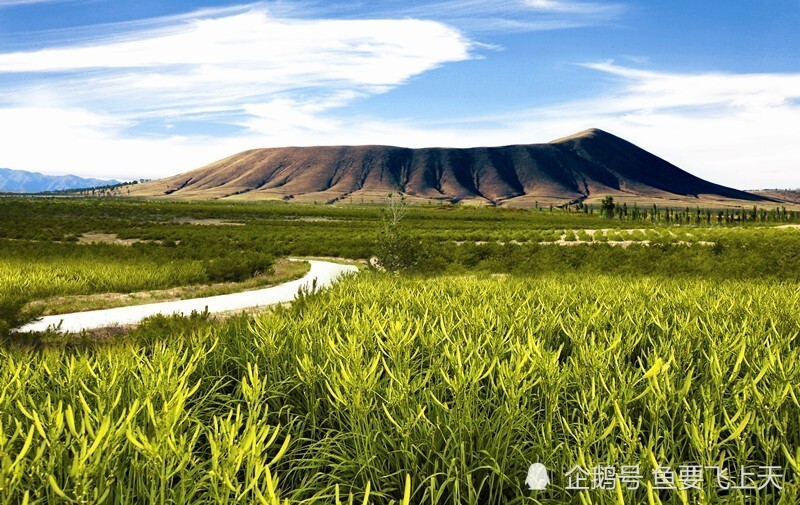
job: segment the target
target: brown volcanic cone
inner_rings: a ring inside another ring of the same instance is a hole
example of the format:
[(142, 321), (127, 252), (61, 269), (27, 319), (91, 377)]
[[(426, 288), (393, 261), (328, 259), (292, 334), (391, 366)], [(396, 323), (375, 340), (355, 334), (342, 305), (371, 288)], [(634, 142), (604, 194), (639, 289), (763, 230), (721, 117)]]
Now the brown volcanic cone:
[(609, 194), (620, 201), (667, 205), (747, 205), (773, 203), (770, 199), (711, 183), (692, 175), (620, 138), (597, 129), (593, 129), (545, 144), (460, 149), (448, 148), (413, 149), (384, 146), (297, 147), (261, 149), (244, 152), (187, 173), (130, 187), (132, 196), (208, 199), (281, 199), (322, 203), (376, 201), (399, 188), (415, 201), (439, 201), (526, 206), (583, 201), (595, 202)]

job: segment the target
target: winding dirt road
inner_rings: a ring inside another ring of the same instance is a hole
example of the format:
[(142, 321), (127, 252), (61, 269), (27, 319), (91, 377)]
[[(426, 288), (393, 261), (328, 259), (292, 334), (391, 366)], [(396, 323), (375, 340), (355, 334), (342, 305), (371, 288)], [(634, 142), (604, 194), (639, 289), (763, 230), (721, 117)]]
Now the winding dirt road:
[(209, 297), (173, 301), (47, 316), (23, 326), (16, 332), (39, 332), (57, 328), (60, 332), (73, 332), (114, 326), (135, 324), (148, 317), (160, 314), (166, 315), (177, 314), (189, 315), (194, 311), (216, 313), (273, 305), (292, 301), (301, 287), (309, 289), (315, 284), (318, 289), (331, 285), (343, 274), (358, 271), (355, 265), (347, 265), (309, 259), (310, 271), (300, 279), (275, 286), (262, 289)]

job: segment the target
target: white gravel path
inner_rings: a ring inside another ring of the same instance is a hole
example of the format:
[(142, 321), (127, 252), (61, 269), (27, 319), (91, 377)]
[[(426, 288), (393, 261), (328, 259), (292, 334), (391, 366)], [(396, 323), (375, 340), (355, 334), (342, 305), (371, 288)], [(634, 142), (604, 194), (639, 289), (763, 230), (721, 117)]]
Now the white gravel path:
[(174, 314), (190, 315), (193, 311), (202, 312), (207, 309), (211, 313), (217, 313), (271, 305), (292, 301), (301, 287), (310, 289), (315, 281), (317, 289), (332, 285), (341, 274), (358, 271), (356, 266), (313, 260), (309, 260), (310, 271), (300, 279), (275, 286), (262, 289), (209, 297), (173, 301), (64, 314), (43, 317), (16, 330), (18, 332), (41, 332), (50, 328), (65, 332), (78, 332), (85, 330), (114, 326), (135, 324), (146, 318), (159, 314), (169, 315)]

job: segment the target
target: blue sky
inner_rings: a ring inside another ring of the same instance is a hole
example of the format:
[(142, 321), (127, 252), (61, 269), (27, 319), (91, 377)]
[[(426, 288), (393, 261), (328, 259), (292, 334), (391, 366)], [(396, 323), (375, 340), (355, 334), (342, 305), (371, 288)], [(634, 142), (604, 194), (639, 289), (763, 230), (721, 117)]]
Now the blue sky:
[(388, 144), (414, 147), (496, 145), (543, 142), (596, 126), (628, 139), (704, 178), (741, 188), (800, 187), (800, 36), (800, 3), (796, 0), (694, 1), (492, 0), (384, 1), (380, 2), (289, 0), (256, 3), (77, 0), (0, 0), (0, 166), (48, 173), (120, 178), (154, 178), (185, 171), (248, 148), (291, 145)]

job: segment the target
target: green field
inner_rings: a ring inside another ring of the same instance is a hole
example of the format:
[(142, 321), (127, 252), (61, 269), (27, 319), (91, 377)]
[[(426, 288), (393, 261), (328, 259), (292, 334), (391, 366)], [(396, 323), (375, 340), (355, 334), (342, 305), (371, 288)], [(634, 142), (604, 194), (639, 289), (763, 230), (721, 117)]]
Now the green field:
[[(154, 319), (113, 338), (5, 335), (0, 355), (0, 503), (409, 503), (442, 504), (564, 503), (587, 504), (800, 503), (800, 435), (800, 230), (784, 227), (791, 220), (676, 223), (573, 212), (432, 206), (410, 208), (403, 224), (411, 250), (407, 268), (399, 274), (366, 270), (321, 293), (304, 294), (292, 306), (220, 320), (206, 315)], [(287, 255), (366, 259), (380, 252), (381, 206), (334, 207), (247, 203), (148, 202), (66, 199), (0, 199), (0, 327), (32, 317), (31, 303), (52, 297), (152, 290), (218, 282), (232, 272), (244, 283)], [(727, 468), (735, 479), (743, 467), (758, 484), (758, 467), (780, 468), (782, 489), (721, 489), (708, 468), (699, 489), (656, 490), (652, 471), (684, 465)], [(569, 490), (565, 473), (574, 468), (637, 466), (643, 478), (636, 490), (623, 478), (606, 475), (601, 489)], [(546, 491), (530, 491), (525, 483), (528, 467), (538, 461), (550, 469), (551, 484)], [(107, 243), (82, 243), (99, 234)]]

